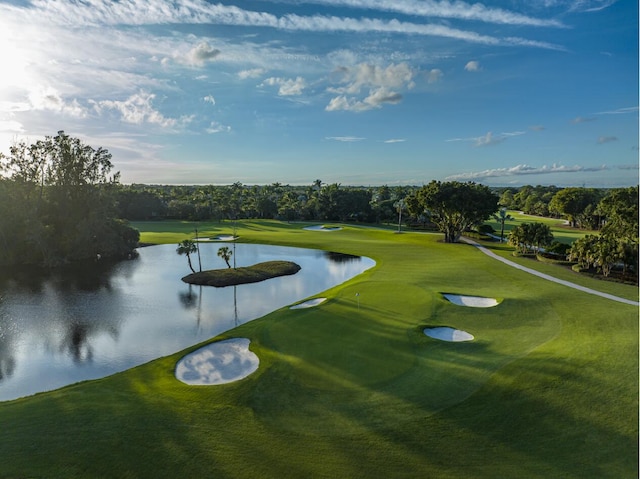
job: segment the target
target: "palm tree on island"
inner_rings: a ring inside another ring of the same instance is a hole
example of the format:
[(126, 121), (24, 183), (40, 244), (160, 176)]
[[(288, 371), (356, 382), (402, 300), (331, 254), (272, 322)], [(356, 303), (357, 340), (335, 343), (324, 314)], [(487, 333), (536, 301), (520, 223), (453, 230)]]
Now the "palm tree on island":
[(194, 274), (195, 272), (191, 262), (190, 255), (197, 252), (198, 248), (195, 242), (188, 239), (186, 239), (178, 244), (176, 251), (179, 255), (186, 255), (189, 267)]
[(218, 249), (217, 256), (221, 257), (226, 263), (228, 267), (228, 268), (232, 268), (229, 261), (233, 253), (232, 252), (228, 247), (225, 246)]

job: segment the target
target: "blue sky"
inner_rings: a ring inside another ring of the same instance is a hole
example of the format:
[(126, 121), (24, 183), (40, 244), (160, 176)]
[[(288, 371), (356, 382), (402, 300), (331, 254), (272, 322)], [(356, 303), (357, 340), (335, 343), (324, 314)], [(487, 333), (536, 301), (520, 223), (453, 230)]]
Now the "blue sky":
[(60, 130), (110, 151), (123, 183), (199, 184), (266, 183), (311, 184), (315, 179), (347, 185), (422, 184), (433, 180), (471, 180), (489, 185), (629, 186), (638, 184), (638, 2), (630, 0), (507, 0), (479, 3), (451, 0), (269, 0), (209, 2), (205, 0), (122, 0), (117, 2), (60, 0), (0, 1), (0, 151), (7, 153), (15, 140), (35, 141)]

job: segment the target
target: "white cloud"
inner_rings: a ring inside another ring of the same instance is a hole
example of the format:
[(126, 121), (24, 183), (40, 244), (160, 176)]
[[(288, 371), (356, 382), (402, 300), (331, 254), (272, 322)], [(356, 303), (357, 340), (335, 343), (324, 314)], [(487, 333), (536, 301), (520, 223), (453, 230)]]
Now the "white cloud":
[(271, 86), (279, 86), (278, 95), (281, 96), (294, 96), (301, 95), (306, 86), (306, 82), (301, 76), (294, 79), (288, 79), (275, 77), (271, 77), (264, 80), (259, 86), (261, 87), (266, 85)]
[(115, 110), (120, 114), (123, 121), (127, 123), (137, 124), (141, 124), (145, 123), (154, 124), (164, 127), (172, 127), (177, 124), (177, 120), (166, 117), (153, 107), (152, 103), (156, 95), (145, 91), (141, 91), (132, 95), (124, 101), (112, 100), (105, 100), (94, 102), (96, 111), (100, 113), (104, 110)]
[(454, 181), (459, 181), (478, 180), (483, 179), (527, 175), (536, 175), (556, 173), (596, 172), (609, 169), (605, 164), (597, 167), (586, 167), (577, 165), (569, 166), (554, 164), (550, 166), (545, 165), (541, 167), (535, 167), (525, 164), (521, 164), (513, 167), (505, 168), (500, 168), (484, 170), (479, 172), (465, 173), (449, 176), (445, 180)]
[[(220, 55), (221, 51), (218, 49), (211, 47), (207, 41), (201, 42), (184, 53), (177, 53), (172, 56), (173, 60), (180, 63), (192, 66), (202, 66), (206, 63), (213, 60)], [(168, 65), (170, 59), (166, 57), (162, 59), (162, 65)]]
[(614, 115), (630, 113), (636, 113), (639, 111), (639, 107), (635, 106), (633, 107), (620, 108), (618, 109), (609, 111), (605, 111), (597, 113), (595, 114), (602, 115)]
[(389, 140), (385, 140), (384, 143), (389, 144), (404, 142), (407, 140), (405, 139), (387, 139)]
[[(414, 72), (406, 63), (392, 64), (386, 67), (364, 63), (351, 67), (340, 67), (336, 72), (341, 78), (337, 81), (344, 86), (330, 88), (326, 91), (339, 94), (339, 96), (332, 98), (325, 109), (327, 111), (336, 111), (340, 110), (351, 111), (364, 111), (381, 107), (384, 103), (397, 104), (402, 100), (402, 94), (394, 90), (403, 88), (410, 89), (416, 85), (413, 80)], [(368, 95), (361, 99), (351, 95), (359, 95), (363, 89), (368, 89)]]
[(215, 121), (212, 121), (209, 126), (205, 131), (210, 134), (222, 133), (231, 131), (231, 127), (220, 123)]
[(428, 72), (427, 73), (427, 82), (431, 84), (436, 83), (441, 80), (441, 79), (444, 75), (442, 71), (439, 69), (433, 69)]
[(369, 105), (373, 108), (377, 108), (386, 103), (395, 104), (399, 103), (402, 99), (402, 95), (396, 92), (387, 89), (383, 87), (373, 90), (372, 90), (369, 95), (364, 99), (364, 103)]
[(254, 68), (252, 69), (242, 70), (237, 74), (240, 79), (257, 78), (258, 78), (266, 73), (266, 70), (262, 68)]
[(29, 102), (33, 110), (46, 110), (55, 112), (77, 118), (84, 118), (88, 116), (88, 109), (80, 104), (77, 99), (66, 101), (58, 91), (51, 87), (42, 87), (31, 91), (29, 94)]
[(203, 100), (207, 103), (211, 103), (209, 104), (215, 105), (216, 103), (215, 99), (212, 95), (208, 95), (203, 98)]
[(367, 138), (348, 136), (340, 136), (336, 137), (325, 137), (325, 139), (330, 140), (332, 140), (342, 142), (356, 142), (365, 140)]
[(575, 118), (571, 121), (571, 122), (575, 124), (585, 123), (588, 122), (592, 122), (596, 120), (596, 118), (588, 117), (583, 117), (579, 116)]
[(617, 141), (618, 139), (617, 137), (613, 136), (600, 136), (598, 139), (597, 143), (599, 144), (603, 144)]
[(473, 142), (475, 147), (480, 147), (487, 146), (496, 145), (503, 142), (511, 137), (518, 136), (525, 134), (525, 131), (516, 131), (512, 132), (505, 132), (495, 135), (491, 132), (489, 132), (484, 135), (478, 137), (462, 138), (456, 138), (445, 140), (448, 142), (457, 142), (459, 141), (468, 142), (466, 141)]
[[(65, 0), (34, 1), (28, 12), (32, 19), (37, 19), (47, 24), (65, 26), (74, 28), (125, 25), (209, 24), (264, 27), (295, 31), (328, 32), (336, 31), (396, 33), (450, 38), (468, 42), (492, 45), (527, 45), (540, 48), (562, 49), (556, 45), (540, 42), (532, 42), (518, 38), (499, 38), (470, 31), (456, 29), (440, 24), (420, 24), (390, 20), (340, 17), (319, 15), (305, 16), (290, 14), (279, 16), (270, 13), (246, 10), (238, 7), (219, 4), (211, 4), (203, 0), (157, 0), (151, 3), (145, 0), (131, 0), (124, 2), (69, 2)], [(191, 53), (191, 61), (197, 64), (216, 57), (219, 52), (204, 45), (202, 49), (197, 49)], [(463, 8), (451, 9), (458, 12), (473, 11), (474, 7), (466, 8), (463, 3)], [(497, 9), (485, 9), (489, 12), (498, 13)], [(494, 18), (505, 18), (507, 16), (498, 14)], [(521, 20), (528, 18), (520, 15)], [(480, 6), (474, 10), (481, 10)]]
[(15, 120), (11, 119), (0, 119), (0, 132), (20, 133), (21, 134), (25, 132), (24, 127), (21, 123)]
[(479, 61), (470, 61), (466, 64), (464, 68), (466, 71), (473, 72), (477, 72), (481, 70), (481, 67)]
[(345, 86), (337, 88), (330, 89), (331, 92), (339, 93), (358, 94), (362, 88), (370, 87), (375, 88), (383, 87), (388, 88), (397, 88), (404, 87), (411, 88), (415, 85), (413, 81), (414, 73), (407, 63), (391, 64), (386, 67), (365, 63), (361, 63), (353, 67), (341, 67), (337, 69), (336, 73), (340, 75), (339, 83), (345, 84)]
[(552, 27), (563, 27), (562, 23), (555, 19), (543, 19), (532, 17), (501, 9), (487, 7), (481, 3), (468, 3), (461, 1), (407, 0), (306, 0), (306, 3), (339, 6), (395, 12), (413, 16), (435, 17), (479, 21), (500, 24)]

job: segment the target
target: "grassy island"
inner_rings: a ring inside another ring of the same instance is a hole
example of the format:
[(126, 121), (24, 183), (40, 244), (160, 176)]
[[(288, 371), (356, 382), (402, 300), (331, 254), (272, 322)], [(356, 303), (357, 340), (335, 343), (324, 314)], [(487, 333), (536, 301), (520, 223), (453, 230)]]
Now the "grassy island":
[(256, 264), (248, 267), (230, 268), (209, 270), (190, 274), (181, 279), (185, 282), (191, 284), (221, 287), (252, 283), (258, 282), (281, 276), (292, 275), (298, 272), (301, 268), (297, 263), (286, 261), (269, 261)]

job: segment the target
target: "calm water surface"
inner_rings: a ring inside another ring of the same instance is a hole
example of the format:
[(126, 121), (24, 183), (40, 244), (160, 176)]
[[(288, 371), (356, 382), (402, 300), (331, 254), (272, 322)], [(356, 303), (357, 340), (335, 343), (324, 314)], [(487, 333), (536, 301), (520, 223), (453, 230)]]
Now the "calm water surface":
[[(9, 400), (85, 380), (103, 377), (175, 352), (275, 310), (321, 292), (353, 277), (374, 265), (374, 261), (368, 258), (332, 254), (315, 250), (274, 246), (236, 244), (234, 257), (237, 266), (248, 266), (262, 261), (287, 260), (296, 262), (302, 269), (295, 275), (271, 279), (264, 282), (225, 288), (189, 286), (179, 279), (189, 273), (186, 258), (175, 253), (176, 245), (161, 245), (139, 249), (139, 258), (109, 267), (101, 264), (72, 273), (53, 273), (47, 277), (18, 279), (0, 274), (0, 400)], [(216, 255), (221, 243), (202, 243), (201, 251), (203, 269), (223, 268), (226, 264)], [(197, 269), (198, 259), (191, 259)]]

